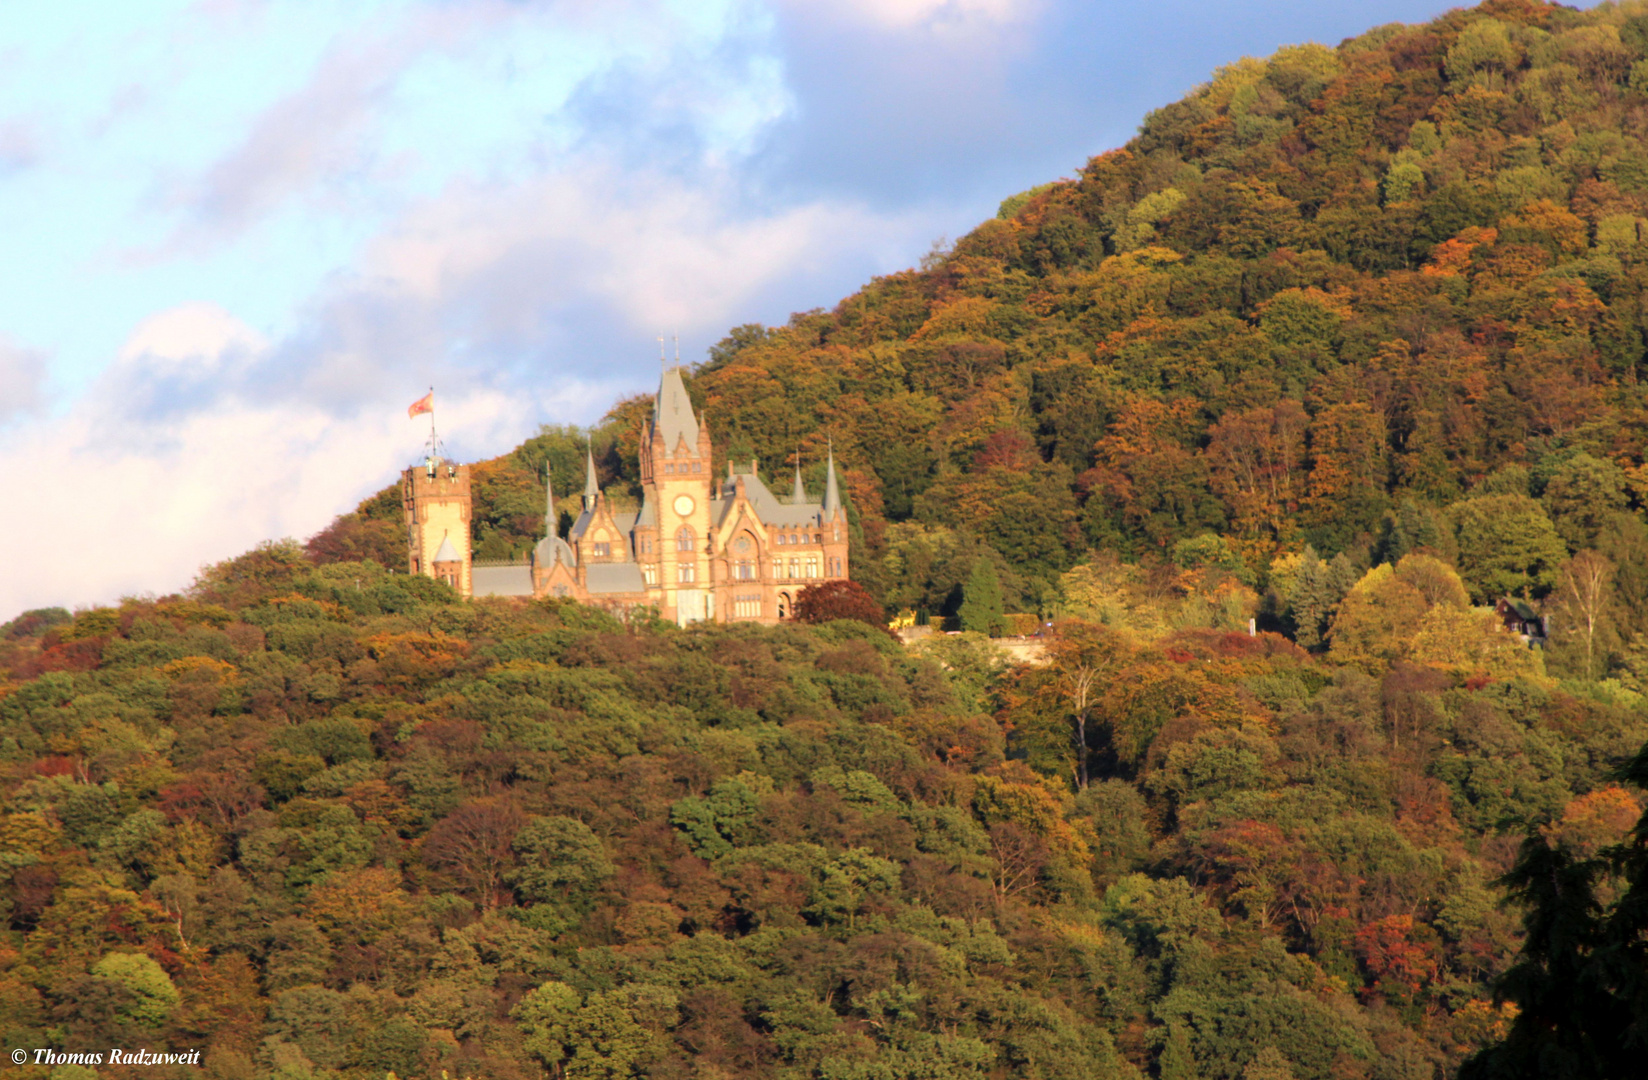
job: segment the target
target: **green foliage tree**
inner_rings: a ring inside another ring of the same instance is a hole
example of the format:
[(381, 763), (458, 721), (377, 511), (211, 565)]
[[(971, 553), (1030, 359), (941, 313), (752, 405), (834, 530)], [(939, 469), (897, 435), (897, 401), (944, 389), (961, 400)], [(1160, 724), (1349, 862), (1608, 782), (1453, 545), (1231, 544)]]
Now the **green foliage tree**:
[(993, 560), (986, 556), (979, 556), (974, 562), (963, 590), (963, 599), (958, 612), (962, 630), (996, 636), (1006, 631), (1001, 588)]
[(1567, 550), (1542, 507), (1530, 497), (1515, 495), (1490, 495), (1464, 499), (1447, 508), (1457, 538), (1460, 573), (1476, 602), (1489, 603), (1504, 595), (1543, 595), (1553, 585), (1557, 569), (1567, 557)]

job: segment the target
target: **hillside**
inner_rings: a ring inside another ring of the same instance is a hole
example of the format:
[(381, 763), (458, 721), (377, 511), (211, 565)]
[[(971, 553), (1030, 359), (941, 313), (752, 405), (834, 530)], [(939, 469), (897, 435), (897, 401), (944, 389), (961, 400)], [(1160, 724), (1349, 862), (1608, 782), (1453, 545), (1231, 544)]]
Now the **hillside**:
[[(1648, 491), (1642, 387), (1648, 210), (1648, 19), (1632, 6), (1589, 12), (1504, 1), (1414, 27), (1382, 27), (1333, 49), (1304, 45), (1229, 66), (1187, 98), (1151, 114), (1131, 144), (1091, 160), (1078, 176), (1006, 200), (1000, 214), (915, 270), (879, 279), (830, 310), (797, 314), (785, 327), (740, 326), (712, 350), (691, 384), (726, 453), (785, 477), (796, 455), (817, 471), (832, 437), (872, 558), (855, 559), (855, 574), (890, 607), (954, 614), (966, 566), (981, 552), (998, 559), (1018, 609), (1056, 606), (1059, 575), (1101, 548), (1131, 561), (1167, 558), (1176, 542), (1208, 532), (1226, 536), (1262, 585), (1278, 552), (1346, 553), (1361, 568), (1458, 528), (1491, 497), (1513, 496), (1541, 536), (1554, 528), (1566, 552), (1595, 547), (1620, 567), (1630, 633), (1648, 628), (1648, 558), (1639, 514)], [(476, 544), (488, 558), (523, 551), (539, 535), (538, 478), (547, 459), (561, 491), (581, 488), (576, 431), (553, 430), (479, 469)], [(619, 404), (595, 435), (607, 484), (631, 485), (640, 400)], [(1505, 584), (1443, 540), (1478, 600)], [(1535, 558), (1522, 585), (1541, 595), (1552, 583), (1550, 568)]]
[[(1230, 66), (1079, 174), (1017, 196), (949, 250), (784, 326), (735, 328), (690, 379), (725, 454), (782, 473), (819, 464), (831, 437), (851, 495), (855, 577), (884, 604), (988, 629), (1004, 607), (1057, 617), (1046, 666), (1010, 668), (973, 632), (906, 648), (864, 622), (678, 627), (555, 601), (461, 600), (442, 584), (403, 574), (398, 496), (389, 488), (306, 543), (274, 542), (205, 570), (186, 594), (78, 612), (33, 611), (0, 628), (0, 1022), (7, 1047), (202, 1049), (210, 1080), (701, 1077), (842, 1080), (1420, 1080), (1455, 1075), (1479, 1048), (1510, 1040), (1466, 1075), (1621, 1075), (1627, 1024), (1647, 1022), (1648, 817), (1643, 816), (1648, 744), (1648, 422), (1639, 370), (1648, 336), (1648, 3), (1582, 11), (1509, 1)], [(517, 555), (541, 535), (541, 474), (577, 491), (587, 435), (610, 492), (634, 488), (640, 399), (619, 403), (593, 432), (554, 428), (474, 470), (478, 556)], [(107, 1064), (27, 1067), (54, 1080), (139, 1075)]]

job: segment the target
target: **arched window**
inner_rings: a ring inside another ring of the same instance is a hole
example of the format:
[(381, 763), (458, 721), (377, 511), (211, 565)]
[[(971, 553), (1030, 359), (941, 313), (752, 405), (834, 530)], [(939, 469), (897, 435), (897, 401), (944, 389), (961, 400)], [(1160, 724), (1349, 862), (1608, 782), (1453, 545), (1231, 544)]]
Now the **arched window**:
[(692, 552), (696, 549), (694, 532), (690, 527), (683, 526), (678, 529), (676, 536), (676, 545), (678, 552)]

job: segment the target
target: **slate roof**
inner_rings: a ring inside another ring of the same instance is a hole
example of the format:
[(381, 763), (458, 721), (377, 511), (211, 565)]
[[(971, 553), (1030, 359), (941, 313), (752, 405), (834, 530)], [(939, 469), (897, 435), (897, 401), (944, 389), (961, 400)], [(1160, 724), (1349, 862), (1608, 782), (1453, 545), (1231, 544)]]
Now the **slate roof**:
[(577, 560), (575, 549), (563, 539), (557, 536), (547, 536), (534, 547), (533, 560), (535, 566), (552, 567), (557, 560), (570, 568), (576, 567)]
[(529, 596), (533, 595), (531, 567), (524, 564), (493, 567), (473, 566), (471, 570), (472, 593), (476, 596)]
[(699, 424), (681, 377), (681, 367), (672, 367), (663, 373), (655, 403), (653, 418), (653, 429), (662, 435), (666, 454), (674, 455), (680, 441), (685, 440), (687, 454), (692, 457), (698, 457)]
[(643, 593), (646, 588), (639, 565), (632, 562), (617, 563), (591, 563), (586, 568), (586, 586), (590, 594)]
[(764, 524), (786, 527), (810, 526), (818, 523), (821, 506), (815, 503), (796, 504), (782, 501), (769, 490), (756, 474), (750, 473), (735, 473), (722, 487), (719, 498), (711, 507), (717, 529), (727, 526), (735, 503), (736, 478), (744, 481), (746, 499)]
[(443, 539), (431, 563), (454, 562), (461, 562), (461, 558), (452, 544), (449, 535), (443, 535)]

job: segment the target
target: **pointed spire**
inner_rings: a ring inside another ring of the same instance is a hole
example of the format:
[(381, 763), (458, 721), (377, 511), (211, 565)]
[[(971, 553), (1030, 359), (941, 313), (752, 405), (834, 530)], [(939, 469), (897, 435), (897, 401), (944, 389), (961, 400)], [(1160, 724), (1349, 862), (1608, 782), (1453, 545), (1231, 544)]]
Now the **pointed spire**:
[(654, 403), (653, 422), (655, 430), (662, 435), (665, 455), (674, 455), (680, 443), (685, 442), (688, 456), (698, 456), (699, 422), (683, 382), (679, 366), (664, 368)]
[(841, 504), (837, 475), (833, 457), (833, 442), (829, 449), (825, 491), (822, 506), (822, 514), (826, 521), (841, 511)]
[(584, 509), (593, 509), (596, 500), (600, 493), (593, 459), (592, 446), (586, 446), (586, 484), (584, 492)]
[(799, 452), (795, 469), (794, 488), (790, 501), (792, 505), (803, 505), (808, 501), (802, 475), (802, 471), (799, 462)]
[(558, 532), (558, 524), (556, 516), (551, 471), (546, 461), (545, 472), (546, 506), (545, 515), (546, 537), (555, 537)]

